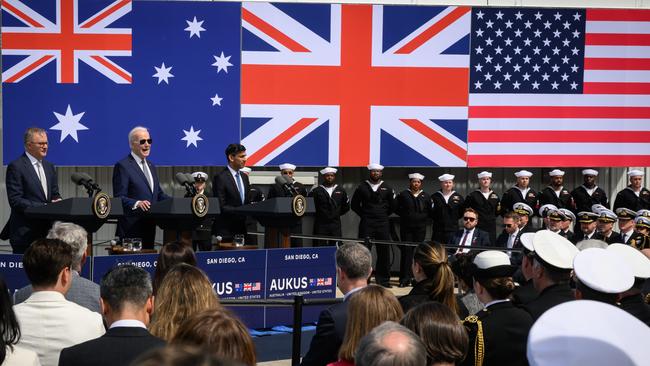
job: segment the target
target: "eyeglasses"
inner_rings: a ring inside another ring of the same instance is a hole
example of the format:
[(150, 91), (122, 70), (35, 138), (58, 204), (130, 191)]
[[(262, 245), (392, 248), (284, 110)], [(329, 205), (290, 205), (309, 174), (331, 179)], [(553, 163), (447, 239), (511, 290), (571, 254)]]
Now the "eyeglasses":
[(464, 222), (465, 221), (474, 222), (476, 219), (477, 218), (469, 217), (463, 217)]
[(152, 139), (151, 138), (149, 139), (140, 139), (139, 142), (140, 145), (145, 145), (143, 144), (147, 143), (151, 145), (152, 143)]

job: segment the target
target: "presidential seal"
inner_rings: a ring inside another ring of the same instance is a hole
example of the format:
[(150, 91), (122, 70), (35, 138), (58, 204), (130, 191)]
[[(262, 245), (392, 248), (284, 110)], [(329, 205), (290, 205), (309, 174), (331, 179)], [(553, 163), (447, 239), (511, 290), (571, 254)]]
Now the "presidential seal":
[(92, 211), (95, 217), (102, 220), (107, 218), (110, 213), (111, 209), (111, 203), (110, 198), (107, 193), (102, 192), (98, 192), (93, 198), (92, 207)]
[(292, 203), (292, 209), (295, 216), (299, 217), (303, 216), (306, 211), (307, 207), (307, 201), (305, 197), (301, 195), (297, 195), (293, 198)]
[(207, 197), (203, 194), (196, 194), (192, 199), (192, 211), (196, 217), (202, 218), (208, 213), (209, 201)]

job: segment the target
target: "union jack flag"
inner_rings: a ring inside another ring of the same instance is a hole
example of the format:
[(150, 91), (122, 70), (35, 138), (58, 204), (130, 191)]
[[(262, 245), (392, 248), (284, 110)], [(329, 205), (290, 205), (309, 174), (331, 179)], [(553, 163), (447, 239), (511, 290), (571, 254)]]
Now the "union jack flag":
[(324, 278), (318, 278), (317, 281), (317, 286), (324, 286)]
[(465, 166), (467, 147), (467, 115), (470, 19), (471, 12), (469, 7), (418, 7), (369, 5), (244, 3), (242, 10), (242, 142), (247, 148), (250, 165), (272, 165), (286, 160), (302, 165), (364, 166), (370, 162), (406, 166)]
[(252, 287), (252, 283), (244, 283), (243, 288), (245, 293), (246, 292), (252, 291), (253, 285)]

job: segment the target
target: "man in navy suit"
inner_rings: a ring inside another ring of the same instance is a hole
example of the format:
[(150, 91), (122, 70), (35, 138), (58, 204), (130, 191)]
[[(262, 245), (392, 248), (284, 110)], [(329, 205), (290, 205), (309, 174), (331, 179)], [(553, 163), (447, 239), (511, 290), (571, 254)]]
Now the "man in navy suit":
[[(477, 228), (478, 220), (478, 215), (476, 211), (470, 207), (464, 210), (463, 219), (463, 223), (464, 229), (458, 231), (453, 235), (452, 244), (465, 247), (486, 246), (491, 246), (491, 245), (488, 233)], [(463, 253), (470, 253), (470, 248), (457, 249), (456, 254)]]
[(114, 166), (113, 177), (113, 189), (114, 197), (121, 198), (125, 215), (118, 220), (116, 235), (121, 238), (142, 238), (143, 248), (153, 249), (155, 237), (155, 223), (145, 218), (145, 214), (150, 208), (152, 203), (170, 198), (161, 190), (155, 166), (148, 159), (151, 150), (152, 142), (149, 132), (146, 128), (138, 126), (132, 129), (128, 135), (131, 151), (128, 155)]
[(223, 214), (215, 224), (214, 230), (216, 234), (221, 236), (227, 241), (235, 235), (246, 235), (246, 216), (242, 215), (237, 215), (230, 212), (234, 208), (250, 203), (249, 191), (250, 185), (248, 175), (241, 172), (240, 169), (244, 168), (247, 159), (246, 148), (240, 144), (229, 144), (226, 149), (225, 153), (228, 163), (225, 170), (223, 170), (213, 178), (213, 188), (215, 195), (219, 201), (221, 210)]
[(33, 128), (28, 128), (24, 135), (25, 153), (8, 165), (6, 175), (6, 183), (8, 199), (11, 210), (10, 219), (2, 233), (9, 235), (10, 243), (15, 254), (23, 254), (33, 240), (45, 237), (51, 223), (27, 218), (24, 213), (27, 208), (40, 206), (61, 200), (57, 180), (57, 174), (53, 164), (44, 160), (48, 150), (48, 139), (45, 129)]

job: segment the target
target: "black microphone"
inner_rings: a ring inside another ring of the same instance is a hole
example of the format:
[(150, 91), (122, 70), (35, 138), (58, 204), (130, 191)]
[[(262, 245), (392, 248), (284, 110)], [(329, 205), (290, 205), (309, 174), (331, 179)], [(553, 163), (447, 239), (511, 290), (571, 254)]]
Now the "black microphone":
[(282, 186), (286, 189), (294, 196), (299, 194), (295, 188), (292, 184), (293, 182), (287, 177), (283, 175), (279, 175), (281, 176), (276, 176), (275, 180), (276, 184), (278, 184)]
[(197, 192), (194, 186), (188, 178), (187, 174), (179, 172), (175, 174), (175, 179), (180, 185), (185, 187), (188, 196), (191, 197), (195, 196)]
[(77, 185), (83, 185), (86, 189), (89, 197), (92, 197), (95, 191), (100, 193), (101, 189), (94, 181), (91, 176), (86, 173), (81, 172), (76, 174), (76, 172), (71, 175), (71, 180)]

